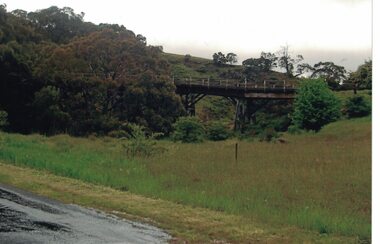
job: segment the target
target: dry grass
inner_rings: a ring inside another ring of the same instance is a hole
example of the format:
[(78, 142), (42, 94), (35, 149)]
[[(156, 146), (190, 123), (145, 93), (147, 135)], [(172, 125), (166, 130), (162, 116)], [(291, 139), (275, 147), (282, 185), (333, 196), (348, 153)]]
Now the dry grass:
[(298, 228), (272, 228), (242, 217), (205, 209), (186, 206), (163, 200), (147, 198), (142, 196), (116, 190), (112, 188), (86, 183), (73, 179), (56, 176), (46, 172), (12, 166), (0, 161), (0, 183), (4, 183), (67, 203), (72, 203), (100, 209), (124, 218), (150, 223), (165, 229), (174, 237), (172, 243), (203, 243), (207, 242), (218, 243), (275, 243), (314, 242), (335, 243), (339, 242), (346, 243), (355, 243), (357, 239), (338, 236), (327, 236), (305, 231)]

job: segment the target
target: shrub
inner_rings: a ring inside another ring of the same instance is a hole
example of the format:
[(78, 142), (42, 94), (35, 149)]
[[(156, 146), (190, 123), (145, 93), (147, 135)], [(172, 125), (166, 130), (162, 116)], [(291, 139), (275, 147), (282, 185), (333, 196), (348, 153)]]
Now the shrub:
[(370, 114), (371, 112), (371, 106), (370, 102), (363, 97), (364, 96), (356, 95), (358, 96), (354, 96), (348, 99), (345, 105), (346, 111), (347, 114), (349, 118), (360, 117), (366, 116)]
[(142, 157), (149, 157), (157, 154), (162, 153), (167, 150), (165, 148), (157, 145), (157, 141), (154, 139), (163, 133), (154, 133), (148, 136), (145, 133), (143, 127), (135, 124), (129, 124), (131, 130), (130, 135), (130, 139), (123, 144), (128, 156), (133, 157), (139, 156)]
[(117, 138), (128, 138), (129, 136), (129, 135), (125, 130), (121, 130), (121, 129), (119, 130), (114, 130), (110, 131), (107, 135), (110, 137)]
[(209, 140), (217, 141), (224, 140), (228, 139), (230, 136), (230, 132), (226, 126), (221, 122), (213, 122), (208, 128), (207, 132), (207, 136)]
[(279, 137), (279, 135), (274, 128), (269, 127), (269, 128), (264, 129), (264, 131), (259, 134), (259, 139), (260, 141), (264, 141), (269, 142)]
[(294, 125), (290, 125), (288, 128), (288, 133), (291, 134), (301, 134), (302, 132), (302, 128), (301, 130), (298, 126)]
[(305, 80), (301, 85), (297, 92), (297, 94), (294, 103), (294, 112), (292, 118), (294, 124), (299, 127), (307, 130), (311, 130), (318, 131), (325, 125), (329, 123), (337, 120), (341, 115), (340, 110), (341, 105), (339, 99), (335, 95), (328, 87), (326, 83), (321, 80)]
[(187, 143), (194, 143), (203, 141), (205, 135), (205, 131), (204, 128), (197, 118), (193, 117), (180, 117), (176, 123), (174, 125), (174, 129), (173, 138), (175, 141), (179, 141)]
[(0, 129), (1, 129), (8, 125), (8, 123), (7, 119), (8, 115), (7, 112), (3, 111), (0, 110)]

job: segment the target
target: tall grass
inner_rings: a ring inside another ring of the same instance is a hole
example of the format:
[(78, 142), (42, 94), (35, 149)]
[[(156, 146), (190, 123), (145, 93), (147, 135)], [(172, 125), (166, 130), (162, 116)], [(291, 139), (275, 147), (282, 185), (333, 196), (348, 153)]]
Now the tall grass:
[(0, 153), (0, 158), (10, 163), (51, 171), (56, 174), (80, 179), (117, 188), (152, 197), (161, 198), (184, 204), (209, 208), (266, 222), (275, 225), (293, 225), (327, 234), (331, 233), (370, 239), (371, 230), (371, 118), (339, 121), (326, 126), (319, 134), (285, 135), (286, 144), (239, 141), (237, 163), (234, 158), (235, 141), (215, 142), (208, 142), (200, 144), (177, 144), (165, 141), (159, 143), (169, 149), (166, 153), (150, 158), (127, 159), (120, 142), (114, 139), (87, 139), (73, 138), (64, 135), (47, 138), (39, 135), (25, 136), (10, 134), (1, 134), (4, 138)]

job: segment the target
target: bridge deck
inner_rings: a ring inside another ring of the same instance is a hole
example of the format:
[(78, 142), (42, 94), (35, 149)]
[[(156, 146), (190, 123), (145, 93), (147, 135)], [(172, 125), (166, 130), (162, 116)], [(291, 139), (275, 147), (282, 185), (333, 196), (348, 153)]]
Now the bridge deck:
[(237, 80), (219, 80), (199, 79), (195, 80), (191, 79), (179, 79), (174, 81), (176, 88), (176, 92), (181, 95), (192, 94), (199, 94), (220, 96), (229, 97), (241, 98), (274, 99), (294, 99), (296, 90), (293, 84), (286, 83), (286, 81), (249, 81), (241, 82)]

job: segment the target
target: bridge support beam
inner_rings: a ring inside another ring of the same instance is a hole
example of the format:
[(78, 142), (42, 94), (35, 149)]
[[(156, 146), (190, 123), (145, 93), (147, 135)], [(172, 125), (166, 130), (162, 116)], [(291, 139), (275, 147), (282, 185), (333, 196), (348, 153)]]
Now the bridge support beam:
[(234, 125), (234, 130), (237, 131), (241, 131), (243, 130), (245, 125), (250, 124), (252, 124), (255, 120), (255, 113), (261, 108), (267, 104), (267, 99), (266, 101), (260, 100), (263, 102), (257, 103), (258, 100), (246, 98), (240, 99), (235, 98), (235, 99), (231, 100), (233, 101), (236, 108), (235, 112)]
[(206, 96), (206, 94), (185, 94), (184, 96), (183, 94), (182, 101), (183, 102), (187, 115), (190, 116), (195, 116), (195, 104), (201, 100), (202, 98)]

